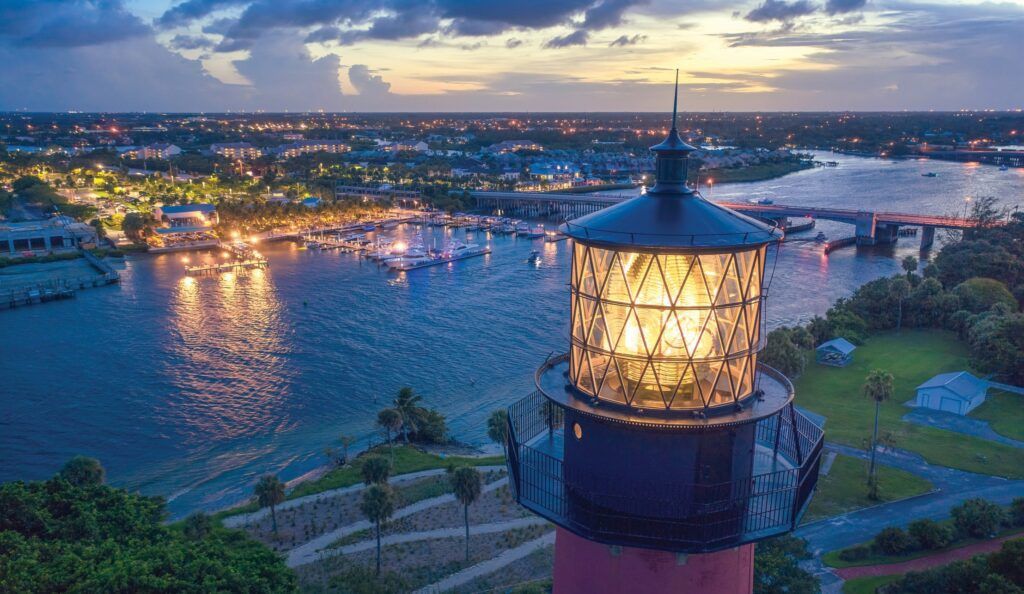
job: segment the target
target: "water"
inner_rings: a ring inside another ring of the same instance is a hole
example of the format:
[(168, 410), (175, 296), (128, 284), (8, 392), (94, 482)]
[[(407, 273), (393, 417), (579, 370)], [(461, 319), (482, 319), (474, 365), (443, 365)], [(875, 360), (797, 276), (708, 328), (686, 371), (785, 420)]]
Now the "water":
[[(490, 412), (529, 393), (534, 369), (548, 354), (566, 349), (568, 244), (475, 234), (474, 241), (492, 245), (493, 254), (398, 275), (348, 253), (307, 251), (285, 241), (260, 247), (272, 264), (268, 270), (196, 279), (184, 278), (179, 255), (130, 257), (123, 265), (121, 286), (81, 291), (76, 299), (0, 312), (0, 480), (45, 478), (77, 452), (101, 458), (114, 484), (167, 497), (176, 516), (197, 508), (214, 509), (247, 497), (257, 476), (273, 471), (290, 480), (322, 464), (322, 450), (343, 433), (371, 438), (376, 414), (402, 385), (414, 386), (428, 404), (446, 413), (454, 437), (472, 444), (487, 444), (484, 421)], [(965, 196), (998, 195), (1021, 202), (1024, 172), (943, 162), (889, 161), (822, 155), (841, 162), (838, 168), (807, 170), (776, 180), (714, 188), (715, 199), (741, 200), (769, 196), (781, 204), (811, 204), (931, 213), (962, 212)], [(903, 238), (896, 247), (838, 251), (825, 258), (815, 242), (787, 242), (780, 252), (766, 312), (770, 326), (806, 320), (866, 280), (899, 271), (898, 257), (918, 253), (917, 238)], [(847, 225), (823, 222), (818, 227), (832, 238), (851, 234)], [(532, 248), (542, 251), (539, 264), (526, 263)], [(433, 228), (427, 241), (444, 241), (443, 230)], [(422, 231), (403, 227), (406, 236)], [(920, 176), (934, 170), (938, 178)]]

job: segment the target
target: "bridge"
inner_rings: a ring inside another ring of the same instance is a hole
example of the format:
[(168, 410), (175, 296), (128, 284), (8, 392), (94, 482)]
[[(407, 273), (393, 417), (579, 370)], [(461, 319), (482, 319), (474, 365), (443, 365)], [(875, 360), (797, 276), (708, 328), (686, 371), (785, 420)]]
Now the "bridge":
[[(777, 223), (784, 227), (790, 226), (789, 218), (806, 218), (836, 221), (854, 225), (856, 230), (856, 244), (861, 245), (887, 244), (896, 242), (901, 227), (921, 227), (921, 248), (925, 249), (934, 244), (935, 229), (964, 229), (977, 226), (977, 222), (967, 218), (878, 211), (867, 211), (814, 206), (796, 206), (769, 204), (722, 202), (717, 203), (745, 214)], [(500, 211), (504, 214), (532, 217), (553, 217), (561, 219), (573, 219), (624, 201), (629, 197), (610, 195), (498, 192), (473, 191), (472, 195), (478, 207)]]

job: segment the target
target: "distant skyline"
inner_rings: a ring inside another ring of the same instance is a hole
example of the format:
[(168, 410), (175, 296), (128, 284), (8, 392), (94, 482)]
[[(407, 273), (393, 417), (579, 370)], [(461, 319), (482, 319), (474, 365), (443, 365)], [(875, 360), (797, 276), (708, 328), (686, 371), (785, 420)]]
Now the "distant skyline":
[(1024, 109), (1024, 0), (977, 2), (886, 0), (519, 0), (514, 2), (463, 0), (8, 0), (0, 3), (0, 110), (57, 111), (474, 111), (664, 111), (671, 94), (672, 70), (681, 68), (682, 109), (694, 111), (771, 111)]

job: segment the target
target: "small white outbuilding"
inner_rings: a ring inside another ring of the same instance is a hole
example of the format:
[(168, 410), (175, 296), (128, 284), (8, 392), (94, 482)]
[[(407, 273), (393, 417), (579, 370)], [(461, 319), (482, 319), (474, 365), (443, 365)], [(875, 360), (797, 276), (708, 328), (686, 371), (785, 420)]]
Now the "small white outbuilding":
[(985, 401), (988, 382), (980, 379), (965, 371), (938, 374), (917, 387), (916, 406), (962, 415), (965, 415)]

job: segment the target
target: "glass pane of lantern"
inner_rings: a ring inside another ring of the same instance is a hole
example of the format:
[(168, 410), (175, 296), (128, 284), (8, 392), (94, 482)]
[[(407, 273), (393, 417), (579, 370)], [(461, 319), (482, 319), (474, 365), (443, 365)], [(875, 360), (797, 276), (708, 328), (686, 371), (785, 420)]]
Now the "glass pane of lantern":
[(605, 377), (608, 366), (610, 362), (610, 355), (595, 352), (589, 354), (589, 357), (594, 379), (594, 393), (597, 394)]
[(616, 361), (613, 357), (607, 367), (607, 371), (603, 383), (600, 387), (600, 391), (599, 396), (604, 399), (621, 403), (626, 403), (626, 390)]
[[(590, 257), (595, 276), (596, 286), (595, 295), (605, 295), (602, 289), (606, 284), (609, 272), (612, 268), (616, 256), (615, 252), (592, 247), (590, 250)], [(617, 300), (628, 301), (628, 294), (622, 298)]]
[(587, 346), (593, 347), (607, 351), (610, 351), (614, 340), (614, 336), (610, 336), (606, 324), (605, 317), (603, 311), (605, 306), (598, 302), (593, 312), (593, 317), (587, 337)]
[(649, 408), (664, 408), (665, 404), (662, 395), (662, 391), (653, 364), (647, 364), (639, 377), (639, 384), (634, 394), (633, 401), (633, 406)]
[[(623, 332), (626, 325), (627, 321), (631, 316), (631, 308), (626, 305), (621, 305), (607, 302), (602, 304), (602, 309), (604, 313), (604, 320), (609, 339), (607, 347), (598, 347), (605, 348), (609, 351), (618, 350), (620, 344), (623, 340)], [(636, 353), (638, 346), (632, 349), (624, 344), (622, 345), (623, 352), (629, 352)]]
[(760, 338), (760, 329), (761, 323), (760, 314), (760, 301), (755, 301), (745, 307), (745, 318), (750, 337), (750, 343), (751, 347), (757, 345)]
[(676, 302), (676, 306), (684, 308), (699, 307), (705, 307), (711, 305), (711, 299), (700, 260), (698, 259), (694, 264), (690, 273), (687, 277), (682, 289)]
[(691, 268), (694, 262), (695, 258), (684, 255), (660, 255), (658, 258), (658, 263), (665, 285), (667, 303), (675, 305), (681, 293), (688, 274), (691, 274)]
[(743, 301), (743, 297), (740, 278), (737, 273), (736, 260), (730, 257), (724, 271), (724, 277), (716, 298), (716, 305), (738, 304)]
[[(724, 346), (723, 353), (731, 353), (736, 351), (735, 344), (733, 337), (739, 313), (742, 309), (739, 307), (729, 307), (715, 310), (720, 342)], [(746, 338), (745, 335), (743, 341), (745, 342)], [(743, 331), (745, 334), (745, 327)]]
[(724, 361), (721, 363), (718, 378), (711, 401), (712, 404), (718, 404), (734, 401), (734, 391), (731, 379), (728, 363)]
[(585, 295), (596, 297), (598, 295), (597, 284), (594, 274), (593, 266), (591, 260), (592, 252), (597, 251), (593, 248), (587, 248), (581, 245), (584, 249), (583, 259), (580, 264), (581, 269), (580, 274), (580, 279), (578, 287), (579, 292)]
[(716, 302), (719, 289), (726, 275), (728, 265), (732, 258), (732, 254), (713, 254), (709, 255), (705, 254), (700, 256), (700, 263), (711, 302)]
[(688, 364), (684, 368), (682, 376), (674, 391), (674, 396), (670, 404), (675, 408), (698, 408), (704, 406), (696, 387), (696, 377), (692, 368)]
[(585, 342), (591, 331), (595, 311), (597, 306), (597, 302), (591, 299), (584, 297), (579, 297), (577, 301), (578, 311), (574, 323), (572, 336), (580, 342)]

